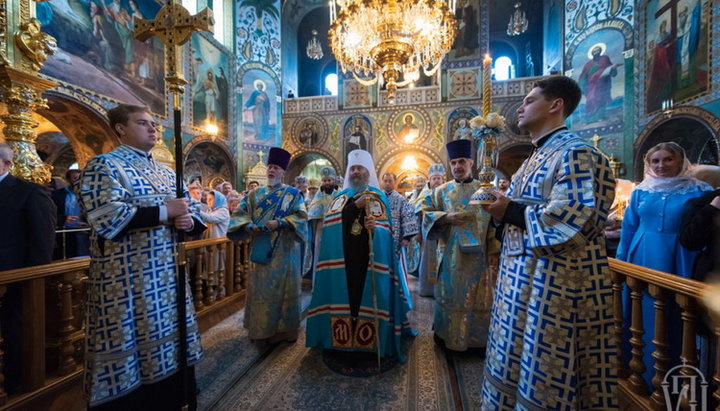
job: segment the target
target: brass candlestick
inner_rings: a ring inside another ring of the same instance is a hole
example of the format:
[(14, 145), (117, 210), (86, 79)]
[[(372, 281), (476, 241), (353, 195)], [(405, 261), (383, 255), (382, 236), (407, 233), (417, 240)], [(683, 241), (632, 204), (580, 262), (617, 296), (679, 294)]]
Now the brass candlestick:
[(481, 168), (478, 174), (478, 179), (481, 184), (480, 188), (471, 196), (470, 204), (477, 205), (486, 205), (491, 204), (497, 199), (491, 192), (496, 189), (493, 182), (497, 176), (494, 171), (497, 165), (497, 160), (498, 154), (496, 137), (501, 131), (504, 125), (505, 118), (496, 113), (490, 113), (484, 118), (479, 116), (471, 120), (471, 127), (473, 130), (473, 136), (478, 142), (478, 149), (477, 160), (478, 164)]

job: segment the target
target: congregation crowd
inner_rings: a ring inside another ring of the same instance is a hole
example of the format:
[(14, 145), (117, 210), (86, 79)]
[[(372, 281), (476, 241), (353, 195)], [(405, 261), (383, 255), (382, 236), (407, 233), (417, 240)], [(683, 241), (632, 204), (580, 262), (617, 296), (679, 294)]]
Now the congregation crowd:
[[(307, 309), (306, 346), (343, 353), (368, 353), (405, 362), (403, 339), (416, 335), (409, 322), (415, 298), (434, 298), (434, 339), (445, 350), (475, 352), (486, 360), (481, 390), (484, 409), (542, 408), (549, 409), (612, 409), (617, 407), (617, 366), (611, 284), (606, 249), (606, 230), (620, 232), (617, 259), (688, 278), (707, 281), (719, 270), (720, 193), (718, 175), (697, 179), (681, 145), (671, 142), (658, 144), (645, 154), (645, 178), (635, 189), (621, 219), (613, 207), (615, 180), (606, 157), (564, 125), (581, 98), (577, 84), (566, 76), (553, 76), (537, 82), (518, 109), (519, 127), (530, 134), (534, 149), (512, 179), (498, 181), (493, 204), (477, 205), (469, 201), (481, 184), (472, 175), (474, 157), (470, 140), (454, 140), (446, 145), (448, 164), (432, 164), (407, 197), (396, 191), (397, 177), (390, 172), (378, 177), (372, 155), (363, 149), (349, 152), (344, 176), (325, 166), (318, 180), (299, 176), (291, 186), (283, 181), (292, 154), (280, 148), (272, 148), (267, 159), (267, 183), (250, 182), (240, 193), (228, 181), (206, 188), (200, 179), (187, 182), (187, 198), (174, 199), (175, 173), (148, 155), (157, 138), (154, 120), (145, 107), (122, 105), (109, 111), (109, 122), (124, 145), (90, 160), (84, 170), (67, 172), (68, 186), (48, 195), (42, 188), (9, 175), (13, 152), (0, 143), (0, 215), (23, 223), (13, 237), (2, 234), (0, 271), (52, 261), (52, 244), (44, 250), (19, 244), (66, 229), (63, 251), (66, 257), (88, 254), (92, 260), (87, 288), (85, 374), (87, 400), (91, 409), (130, 409), (155, 402), (173, 389), (178, 347), (175, 297), (175, 231), (184, 231), (191, 239), (225, 237), (233, 241), (253, 238), (244, 320), (250, 339), (261, 345), (297, 340), (301, 325), (300, 296), (303, 276), (312, 282), (312, 299)], [(202, 346), (191, 298), (187, 296), (187, 359), (192, 367), (202, 356)], [(647, 295), (645, 314), (646, 383), (652, 390), (653, 300)], [(418, 296), (409, 292), (408, 277), (418, 275)], [(629, 320), (630, 298), (626, 289), (623, 305)], [(706, 340), (700, 357), (713, 351)], [(680, 321), (669, 314), (666, 321)]]

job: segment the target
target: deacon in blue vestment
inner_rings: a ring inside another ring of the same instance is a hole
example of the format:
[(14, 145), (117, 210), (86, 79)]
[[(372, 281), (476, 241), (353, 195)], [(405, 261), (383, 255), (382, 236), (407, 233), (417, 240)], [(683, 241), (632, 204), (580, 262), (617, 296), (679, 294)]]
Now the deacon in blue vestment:
[(449, 350), (464, 351), (470, 348), (486, 348), (488, 328), (494, 282), (487, 264), (487, 252), (490, 242), (496, 241), (489, 225), (491, 216), (477, 205), (468, 204), (472, 195), (480, 186), (480, 182), (472, 178), (472, 142), (468, 140), (456, 140), (447, 144), (448, 157), (454, 179), (438, 187), (425, 199), (423, 207), (423, 236), (426, 241), (438, 240), (438, 265), (436, 271), (429, 274), (429, 278), (436, 281), (433, 329), (436, 337), (440, 339)]
[[(378, 189), (378, 182), (371, 155), (365, 150), (354, 150), (348, 154), (348, 167), (343, 190), (337, 193), (325, 214), (319, 260), (316, 269), (312, 300), (308, 310), (307, 333), (307, 346), (325, 349), (377, 352), (379, 339), (381, 356), (396, 356), (403, 362), (400, 339), (404, 327), (410, 328), (407, 319), (407, 308), (403, 301), (402, 281), (394, 270), (395, 256), (391, 231), (390, 210), (385, 194)], [(370, 232), (372, 232), (372, 259), (370, 253)]]
[(501, 259), (493, 306), (482, 390), (482, 409), (497, 410), (530, 409), (573, 410), (607, 410), (617, 408), (617, 347), (614, 341), (612, 287), (606, 254), (603, 227), (613, 200), (615, 182), (607, 159), (590, 144), (567, 130), (563, 123), (580, 102), (581, 92), (576, 82), (566, 76), (552, 76), (537, 82), (518, 109), (518, 127), (530, 133), (535, 149), (513, 177), (507, 198), (497, 191), (495, 203), (486, 207), (494, 219), (504, 224)]
[(249, 192), (232, 215), (227, 235), (234, 242), (254, 235), (250, 259), (255, 263), (255, 268), (249, 272), (244, 325), (248, 329), (250, 338), (261, 343), (280, 341), (296, 341), (300, 325), (300, 299), (302, 258), (308, 235), (307, 214), (302, 194), (298, 189), (281, 183), (291, 156), (288, 151), (274, 147), (269, 150), (267, 174), (268, 183)]
[[(149, 153), (159, 137), (149, 108), (122, 104), (108, 112), (110, 126), (118, 135), (123, 145), (108, 153), (95, 157), (89, 161), (81, 177), (80, 199), (91, 227), (91, 262), (87, 284), (85, 358), (85, 394), (91, 408), (99, 406), (115, 409), (155, 408), (160, 404), (168, 405), (180, 389), (178, 374), (178, 342), (176, 283), (176, 230), (194, 233), (206, 229), (199, 215), (199, 204), (186, 198), (175, 199), (175, 172), (156, 161)], [(190, 290), (187, 285), (186, 311), (188, 364), (194, 364), (202, 357), (202, 349)], [(191, 405), (194, 400), (194, 392), (190, 391)], [(193, 376), (190, 388), (195, 389)]]

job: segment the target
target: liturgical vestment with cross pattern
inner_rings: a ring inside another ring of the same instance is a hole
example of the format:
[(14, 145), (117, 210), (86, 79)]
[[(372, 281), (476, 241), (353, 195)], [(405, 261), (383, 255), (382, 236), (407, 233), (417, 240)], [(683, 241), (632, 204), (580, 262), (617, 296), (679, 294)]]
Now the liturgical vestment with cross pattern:
[[(124, 230), (140, 208), (162, 206), (169, 199), (175, 197), (175, 172), (169, 168), (145, 157), (127, 146), (120, 146), (109, 153), (95, 157), (89, 161), (82, 175), (80, 197), (91, 227), (91, 262), (87, 284), (85, 377), (85, 394), (91, 406), (99, 405), (126, 394), (143, 384), (154, 383), (178, 371), (177, 353), (178, 345), (176, 284), (176, 236), (172, 226), (163, 224), (157, 226)], [(187, 336), (187, 356), (189, 365), (201, 359), (202, 351), (191, 292), (186, 283)], [(196, 224), (203, 220), (199, 217), (199, 203), (195, 202), (190, 206)]]
[(501, 260), (492, 313), (482, 396), (483, 409), (503, 410), (528, 409), (578, 410), (583, 409), (616, 409), (617, 348), (614, 342), (611, 282), (606, 253), (603, 229), (614, 195), (614, 179), (607, 159), (585, 141), (565, 129), (550, 136), (544, 144), (527, 159), (513, 178), (508, 197), (527, 206), (524, 211), (526, 230), (513, 225), (505, 225)]

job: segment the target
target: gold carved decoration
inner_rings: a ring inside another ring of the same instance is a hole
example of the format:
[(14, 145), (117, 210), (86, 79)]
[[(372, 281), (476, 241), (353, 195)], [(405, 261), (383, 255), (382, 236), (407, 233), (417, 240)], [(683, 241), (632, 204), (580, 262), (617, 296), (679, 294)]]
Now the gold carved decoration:
[(151, 154), (155, 160), (166, 165), (171, 168), (175, 168), (175, 161), (174, 157), (172, 153), (166, 144), (163, 138), (163, 131), (164, 129), (161, 124), (156, 127), (156, 136), (157, 134), (156, 142), (154, 146), (151, 150)]
[(15, 35), (15, 41), (18, 47), (25, 57), (32, 63), (32, 67), (35, 71), (39, 71), (48, 56), (54, 54), (57, 48), (56, 40), (51, 36), (40, 31), (41, 24), (37, 18), (32, 18), (28, 21), (20, 25), (20, 29)]
[(2, 129), (2, 139), (10, 145), (14, 152), (14, 159), (11, 173), (17, 177), (42, 184), (50, 180), (52, 167), (44, 163), (38, 156), (35, 145), (37, 134), (35, 129), (39, 123), (30, 116), (38, 109), (47, 107), (47, 102), (42, 96), (43, 92), (56, 86), (54, 82), (42, 78), (37, 75), (49, 55), (54, 54), (57, 46), (54, 37), (40, 31), (41, 23), (31, 15), (36, 3), (30, 0), (6, 1), (0, 0), (0, 60), (0, 102), (4, 103), (6, 109), (0, 116), (0, 120), (5, 125)]
[(43, 91), (54, 86), (54, 83), (47, 81), (9, 67), (3, 67), (0, 71), (0, 98), (6, 105), (7, 113), (0, 115), (0, 119), (5, 125), (2, 131), (4, 138), (14, 151), (15, 155), (11, 174), (22, 179), (42, 183), (50, 180), (52, 167), (42, 162), (37, 153), (35, 146), (37, 135), (35, 129), (39, 124), (37, 120), (31, 118), (31, 113), (40, 108), (47, 108), (47, 102), (41, 95)]
[(6, 55), (7, 44), (6, 39), (7, 17), (7, 9), (5, 1), (0, 1), (0, 65), (4, 66), (6, 65), (10, 65), (10, 61), (8, 59)]

